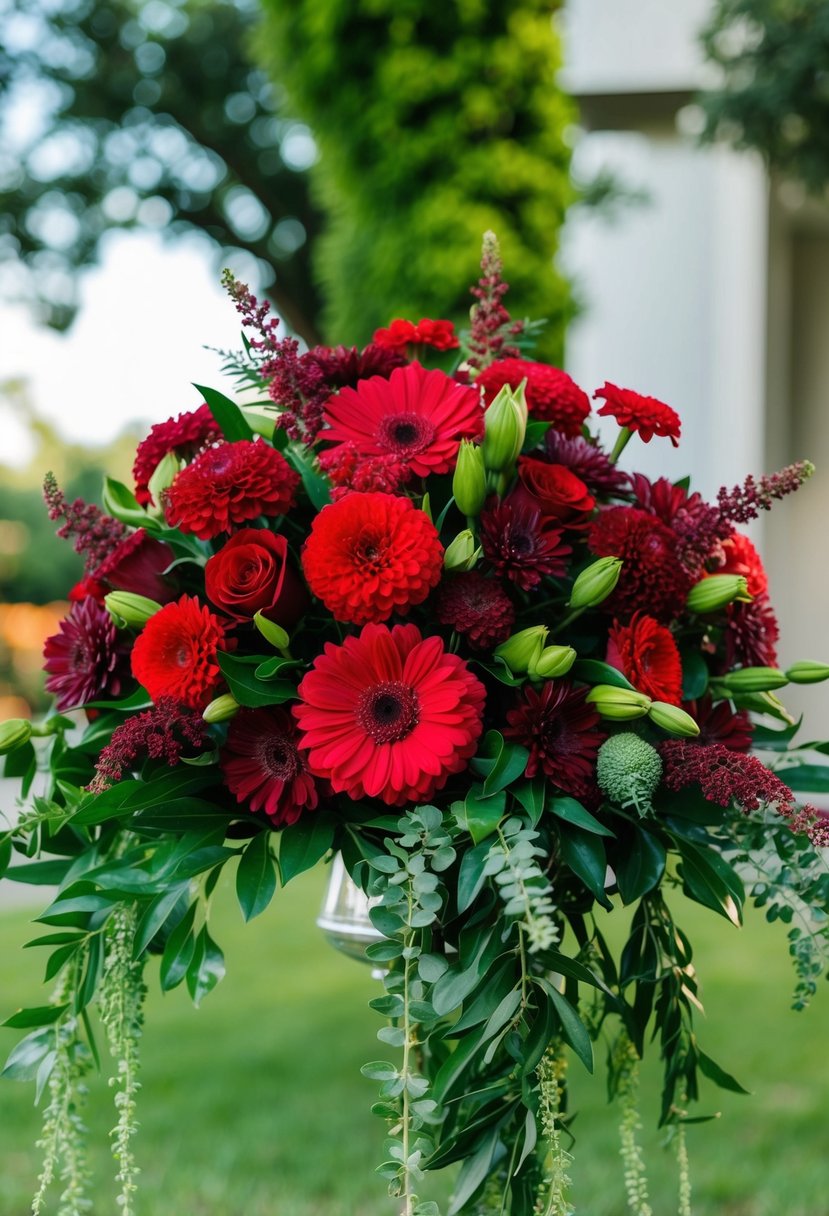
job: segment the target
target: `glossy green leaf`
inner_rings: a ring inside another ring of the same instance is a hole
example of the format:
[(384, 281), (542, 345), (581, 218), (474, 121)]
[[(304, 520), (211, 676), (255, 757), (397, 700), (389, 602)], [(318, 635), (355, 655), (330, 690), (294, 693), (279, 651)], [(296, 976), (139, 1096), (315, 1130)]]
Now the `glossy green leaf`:
[(607, 837), (612, 837), (616, 834), (603, 824), (579, 802), (574, 798), (567, 796), (551, 798), (548, 802), (548, 809), (558, 818), (583, 829), (588, 832)]
[(701, 1072), (721, 1088), (740, 1094), (746, 1094), (750, 1092), (741, 1086), (732, 1075), (723, 1070), (713, 1059), (696, 1047), (696, 1058)]
[(231, 400), (217, 390), (207, 387), (194, 384), (196, 389), (208, 406), (225, 440), (229, 442), (234, 442), (244, 440), (249, 441), (253, 439), (253, 431), (239, 407)]
[(477, 897), (485, 882), (484, 866), (491, 844), (485, 840), (463, 853), (459, 869), (457, 887), (457, 909), (459, 914), (465, 912), (471, 905)]
[(498, 1142), (499, 1126), (497, 1125), (489, 1129), (481, 1140), (476, 1150), (466, 1157), (456, 1180), (448, 1210), (448, 1216), (457, 1216), (483, 1184), (488, 1176)]
[(164, 949), (160, 967), (160, 981), (162, 989), (166, 991), (173, 989), (184, 979), (193, 956), (195, 947), (193, 928), (196, 912), (196, 904), (191, 904), (182, 919), (170, 935)]
[(540, 774), (531, 779), (519, 782), (512, 786), (510, 792), (522, 807), (529, 815), (533, 827), (537, 826), (544, 811), (546, 803), (546, 778)]
[(318, 862), (332, 845), (334, 837), (334, 823), (328, 816), (320, 812), (312, 812), (302, 818), (297, 823), (286, 828), (281, 834), (279, 848), (279, 865), (282, 884), (286, 884), (293, 878), (309, 869)]
[(579, 659), (574, 663), (570, 674), (572, 678), (590, 685), (602, 684), (630, 690), (635, 688), (620, 670), (602, 661), (591, 659)]
[(19, 1029), (46, 1026), (50, 1025), (59, 1019), (68, 1008), (68, 1004), (60, 1004), (20, 1009), (19, 1011), (7, 1018), (1, 1024), (6, 1027)]
[(11, 1080), (30, 1081), (35, 1079), (45, 1058), (53, 1054), (54, 1032), (48, 1028), (37, 1030), (20, 1041), (11, 1051), (0, 1076)]
[(133, 958), (139, 958), (168, 921), (177, 905), (188, 890), (188, 882), (182, 882), (171, 887), (157, 896), (144, 910), (138, 923), (133, 948)]
[(439, 1068), (432, 1085), (432, 1097), (440, 1103), (446, 1100), (473, 1062), (481, 1046), (481, 1030), (476, 1030), (462, 1038)]
[(330, 485), (327, 479), (317, 469), (312, 450), (307, 447), (302, 443), (292, 441), (285, 446), (284, 453), (286, 458), (300, 476), (305, 490), (312, 505), (318, 512), (330, 502)]
[(564, 1038), (573, 1049), (589, 1072), (593, 1072), (593, 1047), (588, 1031), (571, 1002), (549, 982), (542, 978), (539, 982), (547, 993), (559, 1021)]
[(684, 652), (681, 657), (682, 667), (682, 701), (693, 701), (704, 696), (708, 684), (709, 674), (707, 665), (703, 656), (699, 651), (694, 650)]
[(638, 825), (632, 824), (629, 830), (622, 835), (618, 852), (614, 853), (613, 866), (620, 894), (624, 903), (630, 905), (657, 885), (664, 874), (667, 856), (666, 850), (653, 833), (645, 830)]
[(482, 792), (484, 797), (488, 797), (504, 789), (524, 773), (529, 753), (525, 747), (505, 741), (501, 733), (495, 730), (489, 730), (486, 734), (470, 766), (477, 775), (484, 777)]
[(225, 975), (224, 955), (210, 935), (206, 925), (203, 925), (197, 936), (192, 958), (186, 972), (187, 986), (194, 1004), (198, 1007), (203, 999)]
[(255, 659), (222, 652), (216, 657), (230, 692), (240, 705), (248, 707), (256, 707), (281, 703), (296, 698), (296, 687), (290, 680), (262, 680), (256, 674), (256, 666), (265, 661), (268, 656), (260, 656)]
[(572, 872), (577, 875), (602, 906), (609, 909), (613, 906), (605, 893), (605, 879), (607, 867), (605, 847), (601, 837), (568, 823), (561, 822), (559, 830), (562, 859)]
[(468, 831), (473, 841), (476, 845), (495, 832), (504, 814), (506, 805), (506, 793), (502, 790), (488, 798), (483, 795), (481, 786), (474, 785), (469, 789), (460, 810), (456, 814), (461, 827)]
[(680, 838), (677, 843), (682, 860), (681, 873), (684, 893), (697, 902), (718, 912), (738, 927), (742, 922), (742, 907), (744, 899), (744, 888), (740, 879), (724, 859), (712, 849), (706, 849)]
[(240, 857), (236, 875), (236, 893), (245, 921), (249, 921), (265, 910), (271, 901), (276, 889), (276, 869), (270, 849), (270, 832), (266, 830), (261, 832), (251, 840)]
[(829, 793), (829, 764), (803, 764), (777, 769), (777, 774), (794, 792), (811, 793)]

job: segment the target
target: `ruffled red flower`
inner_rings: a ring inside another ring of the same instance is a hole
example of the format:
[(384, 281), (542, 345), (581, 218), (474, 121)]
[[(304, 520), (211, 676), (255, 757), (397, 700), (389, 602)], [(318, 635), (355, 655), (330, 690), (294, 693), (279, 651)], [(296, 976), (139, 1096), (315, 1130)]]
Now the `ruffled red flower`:
[(406, 357), (393, 350), (370, 342), (362, 351), (355, 347), (346, 347), (342, 345), (335, 347), (316, 346), (301, 357), (304, 362), (318, 369), (323, 379), (327, 397), (335, 389), (347, 386), (355, 387), (358, 381), (376, 375), (380, 375), (387, 378), (395, 368), (405, 365)]
[(320, 453), (318, 458), (320, 466), (332, 483), (332, 500), (336, 500), (352, 491), (396, 494), (411, 478), (411, 471), (408, 465), (393, 455), (363, 457), (355, 443), (344, 443)]
[(732, 525), (722, 517), (718, 509), (707, 504), (697, 491), (689, 495), (684, 486), (674, 484), (664, 477), (652, 482), (642, 474), (633, 474), (631, 480), (637, 504), (655, 515), (676, 534), (678, 560), (694, 581), (703, 575), (706, 565), (722, 556), (722, 541), (731, 534)]
[(670, 438), (674, 447), (678, 446), (681, 427), (681, 421), (677, 413), (669, 406), (655, 398), (605, 382), (604, 386), (593, 393), (594, 398), (604, 399), (605, 403), (597, 412), (601, 416), (613, 416), (620, 425), (638, 433), (643, 442), (649, 442), (654, 435)]
[(156, 703), (163, 697), (171, 697), (191, 708), (204, 708), (215, 692), (222, 676), (216, 655), (227, 648), (224, 624), (194, 597), (185, 595), (176, 602), (168, 604), (150, 617), (134, 644), (131, 659), (132, 673)]
[(777, 666), (777, 643), (779, 639), (779, 627), (775, 612), (767, 595), (762, 595), (748, 603), (736, 602), (729, 605), (726, 610), (727, 621), (725, 634), (726, 664), (728, 668), (738, 665), (751, 666)]
[(744, 711), (734, 711), (727, 700), (713, 702), (709, 694), (695, 701), (684, 703), (682, 707), (694, 718), (701, 731), (694, 741), (701, 745), (721, 744), (731, 750), (745, 752), (750, 749), (752, 742), (752, 724), (748, 713)]
[(251, 812), (263, 811), (277, 827), (282, 828), (296, 822), (304, 810), (313, 810), (318, 804), (319, 798), (316, 785), (298, 749), (298, 732), (292, 717), (282, 708), (270, 707), (257, 709), (241, 709), (230, 724), (226, 744), (221, 753), (221, 766), (226, 785), (240, 803), (246, 803)]
[(763, 597), (768, 591), (768, 578), (759, 554), (749, 538), (740, 533), (735, 532), (721, 544), (725, 559), (723, 564), (718, 568), (717, 573), (725, 573), (741, 575), (746, 578), (749, 592), (753, 597)]
[(445, 785), (451, 775), (461, 772), (474, 752), (481, 732), (485, 691), (460, 657), (445, 652), (440, 637), (423, 638), (415, 625), (395, 626), (367, 625), (358, 636), (347, 638), (341, 647), (329, 642), (299, 686), (300, 703), (293, 708), (302, 732), (301, 744), (311, 772), (330, 781), (334, 791), (356, 799), (367, 797), (397, 806), (425, 801)]
[(515, 607), (500, 584), (475, 570), (457, 574), (443, 582), (439, 591), (436, 610), (439, 621), (465, 637), (473, 649), (488, 650), (506, 640), (512, 631), (515, 619)]
[(616, 590), (600, 607), (623, 619), (631, 616), (638, 610), (646, 610), (656, 619), (664, 622), (681, 614), (692, 580), (679, 561), (677, 554), (677, 537), (673, 531), (652, 514), (634, 507), (617, 506), (601, 511), (592, 524), (588, 536), (588, 545), (595, 557), (614, 556), (624, 560)]
[(120, 542), (94, 572), (94, 578), (105, 582), (112, 588), (139, 594), (163, 604), (173, 599), (176, 594), (162, 574), (176, 560), (173, 550), (166, 543), (150, 537), (142, 527)]
[(213, 538), (237, 525), (245, 523), (262, 515), (272, 517), (284, 514), (292, 507), (299, 477), (280, 453), (265, 442), (238, 441), (211, 446), (177, 475), (167, 493), (166, 518), (170, 525), (205, 540)]
[(400, 352), (405, 351), (408, 346), (417, 344), (429, 346), (442, 351), (459, 348), (459, 341), (454, 332), (454, 324), (448, 320), (432, 320), (424, 317), (417, 323), (398, 318), (392, 321), (388, 327), (377, 329), (373, 336), (374, 344)]
[(435, 527), (423, 511), (415, 508), (411, 500), (380, 493), (353, 493), (327, 506), (315, 518), (301, 558), (308, 586), (338, 621), (360, 624), (384, 621), (395, 612), (403, 613), (423, 601), (440, 579), (443, 567), (443, 550)]
[(427, 370), (415, 362), (392, 372), (388, 379), (376, 376), (358, 383), (355, 389), (345, 387), (328, 401), (324, 417), (329, 428), (320, 437), (338, 444), (354, 442), (363, 458), (392, 456), (404, 463), (418, 477), (452, 470), (461, 439), (479, 438), (483, 432), (483, 412), (476, 389), (458, 384), (439, 370)]
[(172, 451), (179, 459), (190, 460), (207, 444), (221, 438), (221, 431), (208, 406), (205, 402), (197, 410), (182, 413), (178, 416), (152, 426), (148, 435), (138, 446), (133, 467), (136, 500), (143, 506), (152, 505), (153, 499), (148, 487), (149, 480), (163, 457)]
[(595, 501), (584, 482), (566, 467), (530, 457), (520, 457), (517, 466), (519, 484), (510, 496), (510, 502), (517, 496), (524, 498), (537, 508), (543, 516), (556, 519), (563, 525), (572, 526), (581, 522), (586, 514), (593, 510)]
[(539, 691), (528, 685), (523, 690), (519, 705), (506, 713), (508, 725), (503, 734), (528, 748), (530, 753), (525, 772), (528, 777), (533, 777), (540, 772), (549, 777), (560, 790), (577, 798), (590, 798), (596, 788), (595, 769), (598, 750), (606, 735), (599, 727), (600, 717), (594, 707), (586, 702), (587, 688), (575, 688), (568, 680), (547, 681)]
[(626, 676), (637, 690), (656, 700), (680, 705), (682, 690), (682, 669), (679, 651), (671, 631), (651, 617), (637, 612), (626, 626), (615, 620), (609, 632), (606, 661)]
[(103, 605), (105, 597), (109, 590), (106, 584), (91, 576), (86, 576), (73, 586), (68, 593), (67, 597), (70, 603), (80, 602), (88, 597), (95, 599), (98, 603)]
[(587, 395), (564, 370), (538, 362), (517, 358), (508, 358), (494, 361), (477, 376), (476, 385), (483, 390), (485, 403), (489, 404), (505, 383), (515, 390), (526, 377), (526, 398), (529, 414), (535, 419), (551, 422), (553, 427), (567, 436), (578, 436), (591, 410), (590, 401)]
[(629, 490), (630, 476), (611, 462), (607, 453), (593, 441), (589, 441), (580, 435), (573, 437), (564, 436), (552, 427), (545, 436), (545, 449), (548, 458), (552, 463), (565, 466), (581, 479), (593, 494), (619, 495)]
[(55, 696), (58, 710), (63, 711), (99, 698), (118, 696), (122, 689), (126, 670), (126, 654), (109, 613), (93, 597), (89, 596), (72, 605), (68, 615), (59, 625), (59, 632), (47, 638), (44, 645), (44, 669), (47, 674), (45, 688)]
[(523, 590), (533, 590), (544, 577), (561, 577), (566, 571), (566, 559), (572, 551), (569, 545), (561, 543), (562, 532), (551, 520), (543, 519), (538, 511), (529, 505), (505, 500), (483, 510), (480, 519), (480, 538), (484, 555), (498, 576), (507, 578)]

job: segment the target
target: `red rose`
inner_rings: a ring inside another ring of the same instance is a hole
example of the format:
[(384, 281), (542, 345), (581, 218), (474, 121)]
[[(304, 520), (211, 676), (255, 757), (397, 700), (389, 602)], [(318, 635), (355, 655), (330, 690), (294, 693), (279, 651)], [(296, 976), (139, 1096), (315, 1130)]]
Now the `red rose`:
[(294, 625), (307, 607), (307, 592), (300, 578), (288, 563), (286, 538), (264, 529), (245, 528), (234, 534), (216, 555), (208, 560), (205, 570), (205, 583), (207, 595), (214, 605), (229, 616), (239, 621), (251, 619), (257, 611), (263, 612), (266, 617), (286, 629)]
[(580, 517), (594, 509), (595, 501), (584, 482), (568, 468), (564, 466), (529, 457), (521, 457), (518, 462), (518, 485), (511, 496), (531, 503), (544, 517), (553, 518), (566, 525), (580, 522)]

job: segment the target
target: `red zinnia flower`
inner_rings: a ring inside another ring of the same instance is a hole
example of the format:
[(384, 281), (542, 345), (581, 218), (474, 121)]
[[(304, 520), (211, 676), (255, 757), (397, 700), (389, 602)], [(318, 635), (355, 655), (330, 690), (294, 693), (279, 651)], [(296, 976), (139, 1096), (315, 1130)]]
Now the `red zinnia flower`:
[(320, 437), (337, 444), (354, 442), (363, 458), (392, 455), (407, 465), (416, 476), (447, 472), (452, 469), (461, 439), (479, 438), (483, 432), (483, 412), (476, 389), (458, 384), (439, 370), (428, 371), (416, 362), (393, 371), (388, 379), (376, 376), (359, 382), (356, 388), (345, 387), (328, 401), (324, 418), (329, 427)]
[(681, 614), (692, 580), (677, 558), (677, 538), (673, 531), (652, 514), (634, 507), (615, 506), (602, 511), (592, 523), (588, 539), (589, 548), (597, 556), (615, 556), (623, 560), (619, 582), (614, 592), (602, 605), (602, 609), (626, 617), (646, 608), (657, 620), (664, 621)]
[(460, 657), (445, 652), (440, 637), (423, 638), (415, 625), (395, 626), (367, 625), (358, 636), (347, 638), (341, 647), (328, 642), (299, 687), (300, 704), (293, 708), (303, 734), (300, 745), (307, 753), (310, 772), (329, 780), (335, 792), (345, 792), (351, 799), (376, 798), (395, 806), (424, 801), (444, 786), (449, 777), (465, 768), (481, 733), (485, 691)]
[(500, 584), (475, 570), (455, 575), (442, 583), (438, 596), (437, 616), (440, 623), (448, 626), (465, 636), (472, 648), (487, 650), (505, 641), (510, 634), (515, 620), (515, 608)]
[(178, 416), (152, 426), (148, 435), (138, 446), (133, 467), (136, 500), (144, 507), (153, 502), (148, 486), (149, 480), (164, 456), (171, 452), (181, 459), (190, 460), (207, 444), (221, 438), (221, 431), (208, 406), (205, 402), (197, 410), (182, 413)]
[(297, 727), (287, 711), (278, 707), (240, 710), (230, 724), (226, 744), (221, 753), (221, 765), (226, 785), (240, 803), (246, 802), (251, 812), (263, 811), (280, 828), (295, 823), (305, 809), (314, 810), (319, 800), (315, 782), (297, 748)]
[(726, 573), (743, 575), (747, 581), (749, 594), (756, 598), (764, 596), (768, 590), (768, 578), (759, 554), (749, 538), (740, 533), (734, 532), (729, 538), (723, 541), (722, 547), (725, 557), (723, 565), (718, 568), (717, 573)]
[(194, 597), (184, 595), (176, 602), (168, 604), (150, 617), (134, 644), (131, 659), (133, 675), (156, 702), (163, 697), (172, 697), (190, 708), (204, 708), (214, 693), (221, 676), (217, 658), (218, 652), (227, 648), (224, 624)]
[(504, 729), (504, 736), (515, 740), (528, 748), (530, 753), (526, 768), (526, 776), (533, 777), (540, 772), (551, 778), (559, 789), (578, 798), (590, 797), (595, 788), (595, 769), (598, 750), (607, 735), (598, 728), (601, 716), (586, 700), (587, 688), (575, 688), (568, 680), (547, 681), (538, 691), (527, 684), (517, 707), (507, 712), (508, 727)]
[(97, 698), (118, 696), (121, 691), (125, 672), (125, 652), (109, 613), (91, 595), (73, 604), (67, 617), (60, 622), (58, 633), (47, 638), (44, 645), (44, 669), (48, 674), (45, 683), (46, 690), (55, 695), (57, 708), (61, 711), (84, 704)]
[(506, 500), (484, 510), (480, 518), (480, 537), (484, 555), (498, 575), (507, 578), (523, 590), (531, 590), (541, 582), (542, 577), (560, 577), (567, 571), (565, 559), (571, 552), (571, 547), (561, 543), (562, 531), (550, 520), (542, 519), (538, 511), (527, 505)]
[(576, 436), (580, 434), (584, 422), (591, 412), (589, 397), (563, 370), (541, 363), (519, 358), (506, 358), (494, 362), (477, 376), (476, 385), (483, 389), (485, 402), (489, 404), (505, 383), (516, 389), (526, 377), (526, 400), (529, 414), (535, 419), (551, 422), (553, 427), (567, 436)]
[(167, 493), (166, 518), (169, 524), (204, 540), (211, 539), (237, 525), (264, 515), (271, 517), (284, 514), (292, 507), (299, 477), (280, 453), (265, 442), (237, 441), (211, 446), (177, 475)]
[(620, 425), (638, 433), (643, 442), (649, 442), (654, 435), (670, 438), (674, 447), (678, 446), (682, 421), (672, 408), (655, 398), (605, 382), (603, 387), (595, 391), (594, 398), (604, 399), (605, 403), (597, 412), (601, 416), (613, 416)]
[(424, 512), (414, 507), (410, 499), (379, 493), (353, 493), (327, 506), (315, 518), (301, 558), (309, 589), (320, 599), (338, 621), (361, 624), (386, 620), (394, 612), (406, 613), (411, 606), (421, 603), (440, 579), (443, 567), (443, 551), (436, 529)]
[(432, 320), (424, 317), (417, 323), (398, 318), (392, 321), (388, 328), (377, 329), (373, 336), (374, 344), (402, 353), (411, 344), (422, 344), (442, 351), (459, 348), (459, 341), (454, 332), (454, 324), (448, 320)]
[(624, 674), (637, 689), (653, 699), (678, 705), (681, 701), (682, 683), (682, 671), (680, 653), (670, 630), (649, 616), (636, 612), (627, 626), (615, 621), (610, 629), (606, 661)]
[(356, 444), (349, 442), (321, 452), (318, 458), (320, 466), (332, 483), (332, 500), (336, 501), (351, 491), (397, 493), (411, 477), (411, 471), (408, 465), (393, 455), (362, 457)]

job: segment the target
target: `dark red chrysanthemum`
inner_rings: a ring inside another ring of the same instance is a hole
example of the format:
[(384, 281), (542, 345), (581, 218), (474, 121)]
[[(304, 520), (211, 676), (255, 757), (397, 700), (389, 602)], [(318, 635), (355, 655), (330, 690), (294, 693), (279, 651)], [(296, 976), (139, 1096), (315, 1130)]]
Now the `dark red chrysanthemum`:
[(681, 701), (682, 685), (682, 670), (680, 654), (672, 633), (650, 616), (636, 612), (627, 626), (615, 621), (609, 632), (607, 662), (621, 671), (637, 689), (653, 699), (678, 705)]
[(622, 494), (629, 489), (630, 476), (611, 462), (607, 453), (594, 442), (586, 439), (582, 436), (568, 437), (552, 427), (545, 436), (545, 448), (548, 459), (553, 463), (563, 465), (581, 479), (594, 494), (617, 495)]
[(682, 421), (672, 408), (655, 398), (605, 382), (604, 386), (593, 393), (594, 398), (604, 399), (605, 404), (596, 411), (601, 416), (613, 416), (620, 425), (638, 434), (644, 442), (649, 442), (654, 436), (669, 437), (674, 447), (678, 446)]
[(586, 702), (587, 688), (575, 688), (568, 680), (547, 681), (539, 691), (528, 685), (523, 689), (519, 704), (507, 713), (508, 726), (504, 730), (504, 736), (515, 740), (530, 750), (525, 772), (529, 778), (541, 773), (550, 778), (560, 790), (577, 798), (590, 797), (596, 787), (595, 770), (598, 750), (606, 735), (599, 727), (600, 717), (594, 707)]
[(768, 593), (768, 578), (759, 554), (749, 538), (740, 533), (735, 532), (721, 544), (725, 560), (716, 573), (727, 573), (741, 575), (746, 577), (749, 595), (758, 598)]
[(421, 603), (440, 579), (443, 567), (443, 550), (435, 527), (423, 511), (414, 507), (410, 499), (384, 494), (355, 492), (327, 506), (316, 516), (302, 554), (303, 569), (310, 590), (324, 603), (336, 620), (358, 624), (384, 621), (394, 612), (405, 613), (414, 605)]
[(163, 760), (168, 767), (178, 765), (185, 748), (201, 751), (208, 741), (208, 727), (198, 711), (187, 708), (173, 698), (161, 698), (157, 705), (136, 715), (129, 716), (113, 731), (110, 742), (103, 748), (96, 763), (96, 774), (87, 788), (91, 793), (100, 793), (123, 779), (133, 768), (137, 759), (144, 756), (156, 760)]
[(469, 645), (476, 649), (488, 650), (506, 640), (510, 634), (515, 620), (515, 607), (500, 584), (475, 570), (458, 574), (442, 582), (437, 601), (437, 616), (439, 621), (467, 638)]
[(139, 528), (119, 543), (103, 562), (94, 570), (94, 578), (105, 582), (112, 588), (142, 595), (163, 604), (174, 598), (175, 592), (161, 575), (175, 559), (174, 551), (166, 543), (150, 537), (143, 528)]
[(483, 412), (477, 390), (459, 384), (438, 370), (427, 370), (416, 362), (394, 370), (388, 379), (377, 376), (359, 382), (356, 388), (344, 388), (329, 400), (324, 414), (328, 428), (320, 437), (337, 444), (355, 443), (362, 458), (392, 456), (405, 463), (415, 476), (448, 472), (452, 469), (461, 439), (479, 438), (483, 431)]
[(683, 707), (696, 721), (701, 731), (695, 741), (702, 745), (721, 744), (733, 751), (744, 752), (750, 749), (752, 742), (752, 725), (748, 713), (744, 711), (735, 712), (727, 700), (713, 702), (711, 696), (707, 695), (695, 701), (684, 703)]
[(282, 828), (296, 822), (304, 810), (314, 810), (319, 800), (316, 785), (297, 747), (298, 735), (296, 724), (288, 712), (278, 707), (242, 709), (230, 723), (226, 744), (221, 753), (221, 765), (225, 783), (239, 803), (246, 803), (251, 812), (263, 811), (277, 827)]
[(642, 474), (633, 474), (631, 480), (637, 505), (655, 515), (674, 532), (677, 539), (677, 558), (694, 582), (703, 575), (708, 564), (722, 559), (722, 542), (731, 535), (732, 525), (723, 519), (718, 509), (707, 504), (697, 492), (689, 494), (685, 487), (671, 483), (666, 477), (652, 482)]
[(529, 413), (535, 419), (551, 422), (553, 427), (565, 435), (573, 437), (579, 435), (591, 408), (588, 396), (563, 370), (538, 362), (517, 358), (508, 358), (495, 361), (481, 372), (475, 384), (483, 390), (485, 403), (489, 404), (505, 383), (516, 389), (526, 379), (526, 400)]
[(387, 378), (395, 368), (405, 365), (406, 359), (398, 352), (370, 342), (362, 351), (355, 347), (346, 347), (342, 345), (335, 347), (315, 346), (302, 357), (310, 365), (314, 365), (320, 370), (328, 395), (336, 389), (348, 386), (355, 387), (359, 381), (377, 375)]
[(676, 534), (651, 513), (633, 507), (615, 506), (602, 511), (593, 522), (588, 537), (589, 548), (597, 557), (614, 556), (622, 559), (623, 564), (617, 588), (601, 607), (625, 620), (638, 610), (646, 610), (656, 619), (664, 622), (681, 613), (692, 581), (678, 560)]
[(767, 595), (762, 595), (750, 602), (736, 602), (729, 605), (726, 610), (727, 622), (725, 634), (726, 662), (728, 668), (738, 665), (749, 666), (777, 666), (777, 643), (779, 639), (779, 627), (775, 612)]
[(409, 345), (426, 345), (442, 351), (459, 348), (459, 341), (454, 332), (454, 324), (448, 320), (432, 320), (425, 317), (416, 323), (398, 317), (390, 323), (389, 327), (377, 329), (373, 336), (373, 342), (377, 345), (399, 352), (404, 352)]
[(445, 652), (440, 637), (423, 638), (415, 625), (395, 626), (367, 625), (358, 636), (347, 638), (341, 647), (328, 642), (299, 687), (300, 703), (293, 708), (302, 732), (300, 748), (307, 753), (309, 771), (330, 781), (334, 791), (353, 798), (377, 798), (395, 807), (424, 801), (444, 786), (450, 776), (463, 770), (474, 752), (481, 732), (485, 691), (460, 657)]
[(191, 460), (205, 445), (221, 438), (221, 431), (206, 402), (196, 410), (182, 413), (175, 417), (152, 426), (148, 435), (138, 446), (133, 467), (136, 500), (143, 506), (151, 505), (153, 500), (147, 484), (158, 465), (167, 454), (173, 452), (179, 459)]
[(91, 595), (73, 604), (67, 617), (60, 622), (58, 633), (47, 638), (44, 645), (44, 669), (47, 674), (45, 688), (55, 696), (58, 710), (62, 711), (99, 698), (117, 696), (121, 691), (126, 673), (126, 656), (109, 613)]
[(169, 524), (204, 540), (211, 539), (239, 524), (245, 523), (262, 515), (272, 517), (284, 514), (292, 507), (299, 477), (280, 453), (265, 442), (236, 441), (218, 444), (207, 449), (176, 476), (167, 494), (166, 519)]
[(218, 652), (227, 648), (224, 624), (194, 597), (184, 595), (176, 602), (168, 604), (150, 617), (134, 644), (131, 659), (133, 675), (157, 703), (162, 697), (171, 697), (191, 708), (204, 708), (216, 691), (221, 675), (217, 659)]
[(562, 532), (552, 520), (542, 519), (538, 511), (525, 504), (503, 501), (485, 509), (480, 516), (480, 538), (484, 555), (497, 574), (510, 580), (523, 590), (531, 590), (538, 585), (543, 577), (560, 577), (566, 572), (566, 559), (572, 549), (561, 541)]

